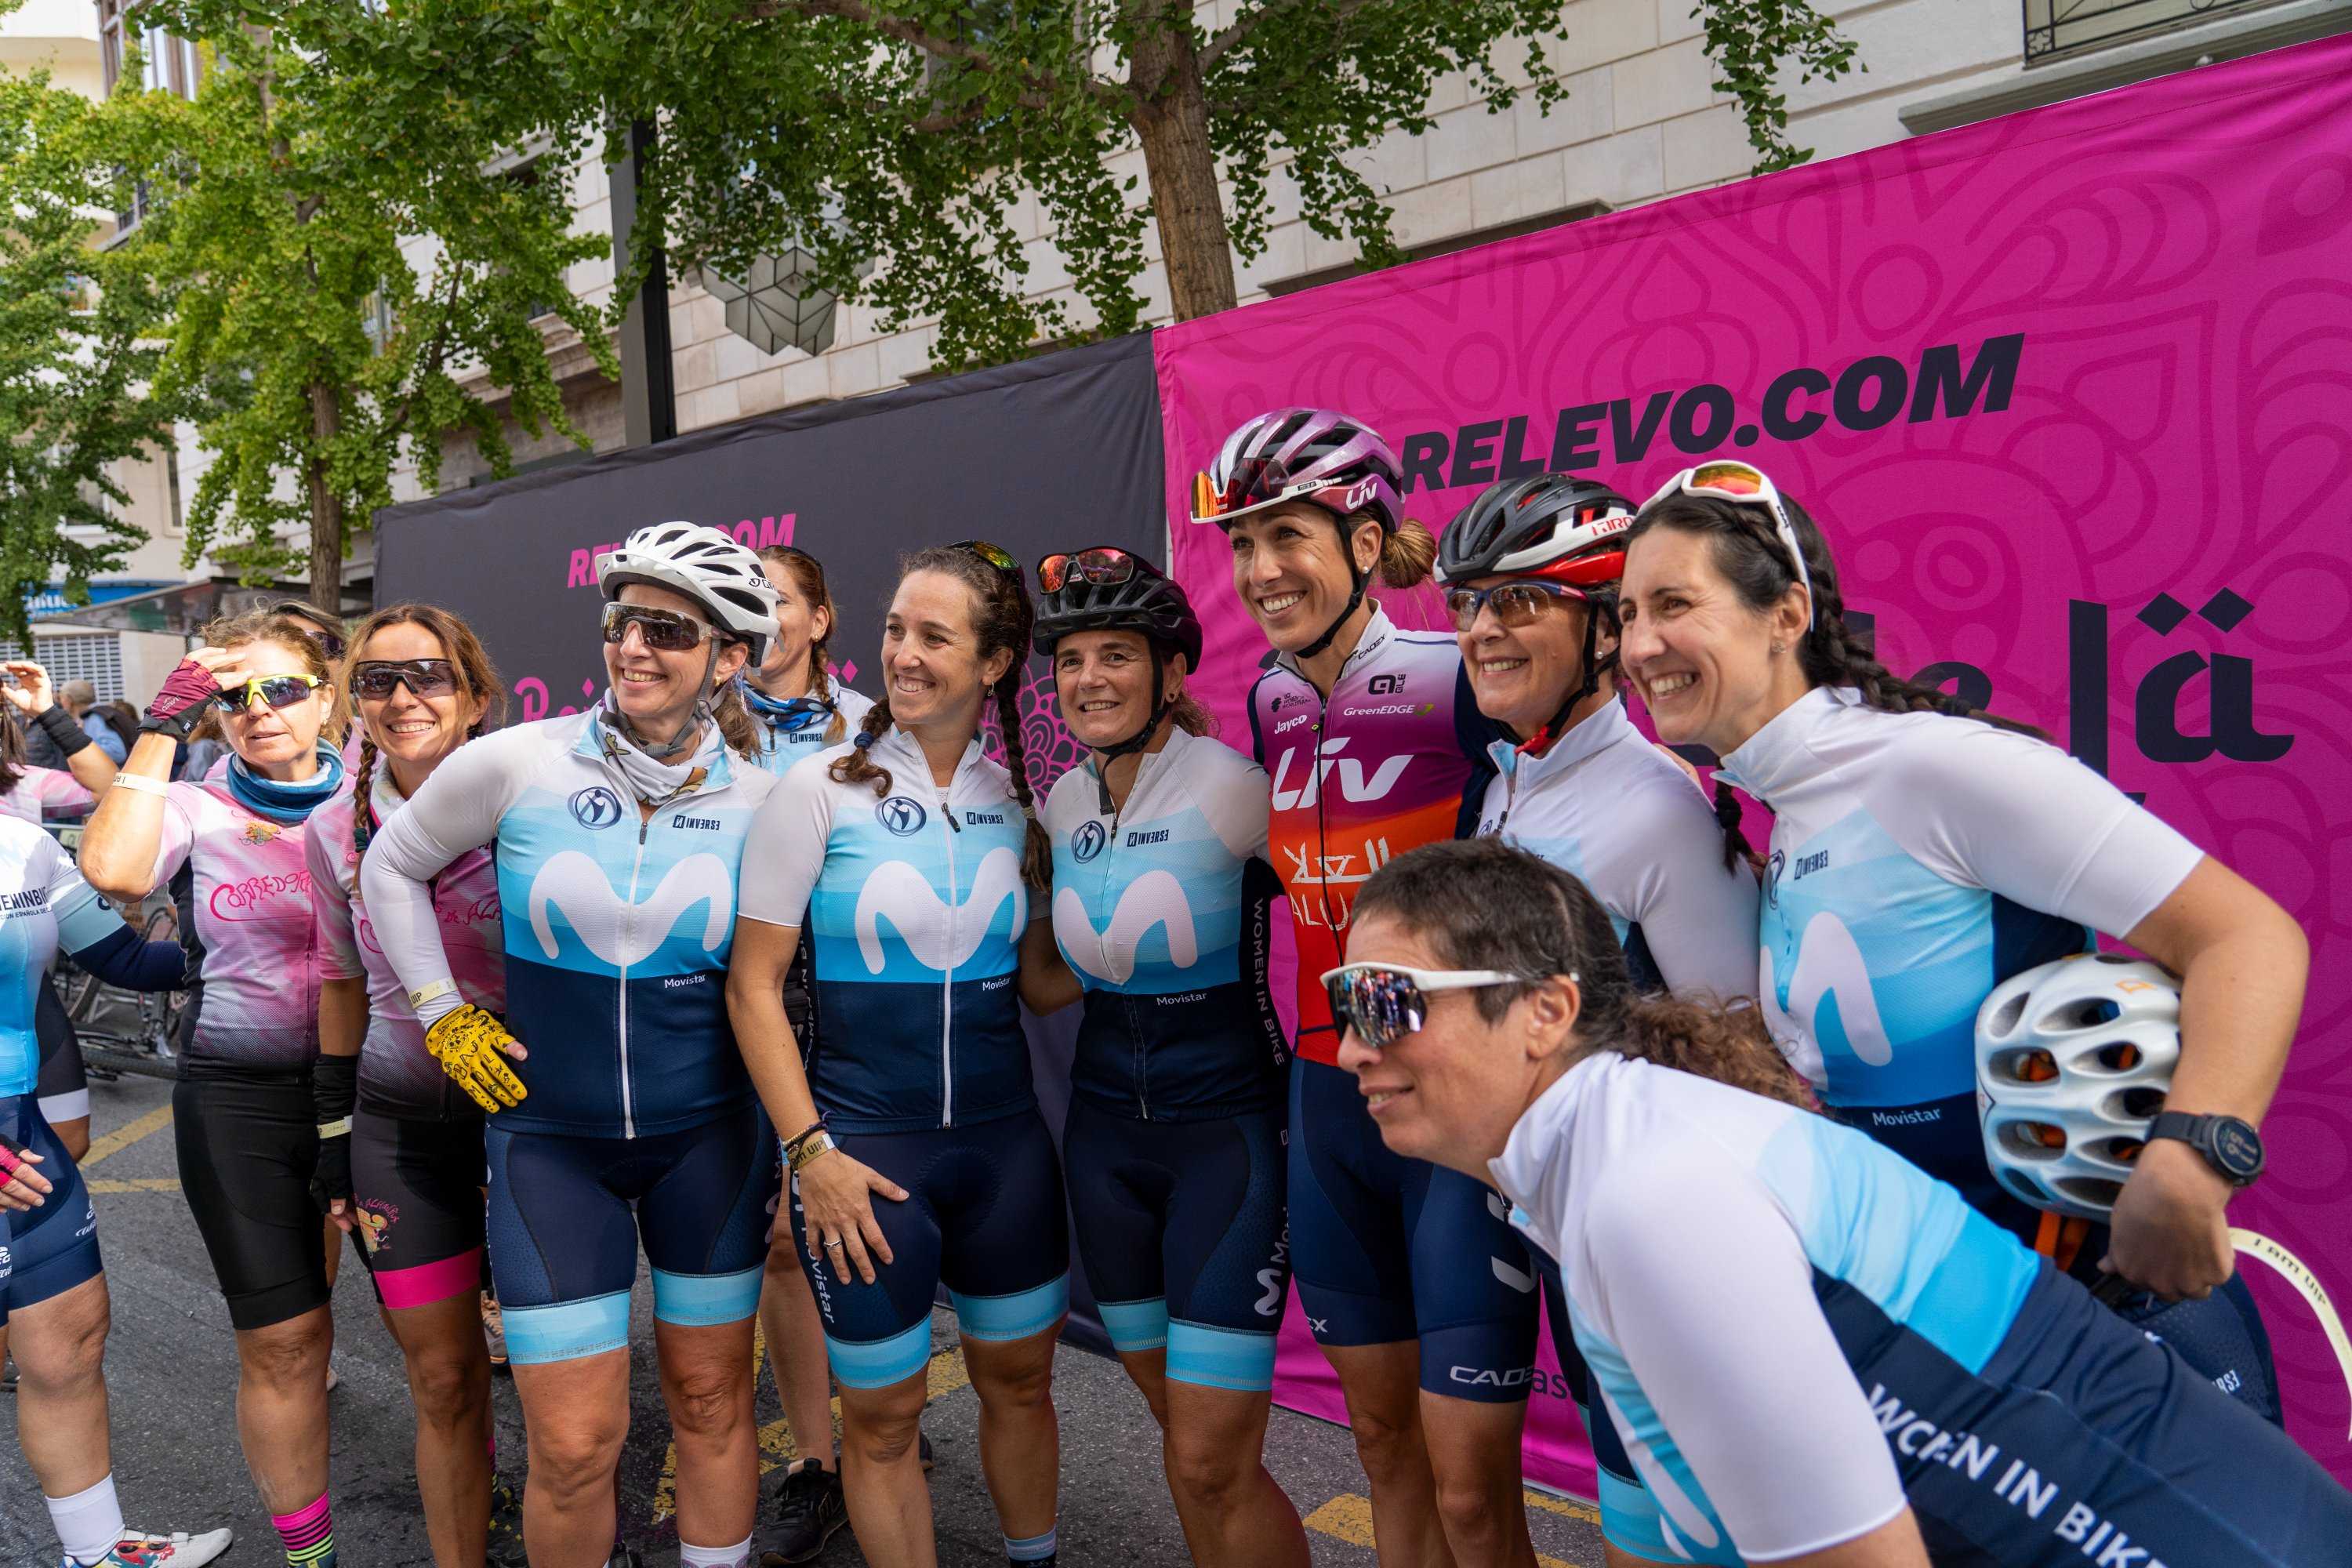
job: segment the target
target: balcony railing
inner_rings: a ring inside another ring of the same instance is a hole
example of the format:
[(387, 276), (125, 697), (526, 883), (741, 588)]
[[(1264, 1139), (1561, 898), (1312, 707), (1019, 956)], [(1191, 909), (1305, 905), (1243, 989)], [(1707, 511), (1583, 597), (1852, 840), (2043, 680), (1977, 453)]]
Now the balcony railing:
[(2279, 4), (2281, 0), (2022, 0), (2024, 62), (2028, 67), (2132, 41), (2137, 38)]

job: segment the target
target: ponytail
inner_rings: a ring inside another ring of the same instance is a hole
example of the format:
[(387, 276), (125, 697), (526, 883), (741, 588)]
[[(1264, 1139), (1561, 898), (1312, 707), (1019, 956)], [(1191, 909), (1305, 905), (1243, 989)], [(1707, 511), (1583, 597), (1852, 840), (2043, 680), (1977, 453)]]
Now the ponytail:
[(360, 754), (354, 776), (352, 797), (354, 807), (352, 827), (354, 857), (362, 858), (373, 837), (372, 782), (378, 757), (377, 748), (371, 733), (362, 724)]
[(1397, 590), (1410, 589), (1430, 580), (1437, 552), (1437, 540), (1423, 523), (1405, 519), (1393, 532), (1384, 534), (1376, 570), (1384, 584)]
[(1625, 1057), (1687, 1073), (1807, 1110), (1816, 1109), (1811, 1093), (1769, 1039), (1760, 1009), (1746, 1003), (1731, 1006), (1659, 994), (1628, 998), (1617, 1030), (1601, 1041), (1602, 1047)]
[(712, 704), (713, 716), (727, 746), (747, 761), (756, 758), (761, 748), (760, 726), (742, 700), (738, 683), (730, 679), (722, 684)]
[(1715, 781), (1714, 812), (1724, 838), (1723, 863), (1727, 873), (1744, 861), (1760, 875), (1761, 868), (1741, 828), (1743, 811), (1740, 801), (1727, 780), (1718, 774)]
[(893, 776), (888, 769), (872, 761), (871, 747), (893, 722), (886, 696), (873, 704), (862, 721), (855, 749), (831, 763), (828, 774), (835, 783), (853, 784), (872, 781), (877, 800), (887, 795), (893, 787)]

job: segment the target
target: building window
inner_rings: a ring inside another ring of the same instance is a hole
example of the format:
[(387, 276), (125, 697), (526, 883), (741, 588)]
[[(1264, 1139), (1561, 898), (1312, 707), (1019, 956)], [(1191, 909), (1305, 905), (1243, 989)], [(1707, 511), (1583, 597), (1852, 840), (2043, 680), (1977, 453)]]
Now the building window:
[(2028, 67), (2125, 43), (2177, 27), (2210, 22), (2230, 14), (2258, 9), (2279, 4), (2281, 0), (2023, 0), (2023, 59)]
[[(119, 635), (112, 633), (43, 636), (37, 632), (32, 658), (47, 670), (56, 687), (76, 679), (90, 680), (100, 703), (125, 697)], [(0, 658), (21, 659), (26, 657), (14, 641), (0, 641)]]
[(164, 456), (170, 531), (175, 534), (183, 532), (184, 524), (180, 468), (177, 458), (176, 440), (165, 444)]

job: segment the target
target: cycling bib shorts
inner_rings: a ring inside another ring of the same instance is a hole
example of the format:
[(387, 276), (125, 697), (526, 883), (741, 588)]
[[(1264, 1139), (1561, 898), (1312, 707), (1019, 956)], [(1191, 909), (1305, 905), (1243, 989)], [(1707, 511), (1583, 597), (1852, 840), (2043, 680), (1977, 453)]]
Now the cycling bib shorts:
[(1462, 1173), (1395, 1154), (1384, 1145), (1350, 1073), (1301, 1058), (1292, 1068), (1287, 1194), (1295, 1274), (1303, 1308), (1318, 1343), (1344, 1346), (1419, 1341), (1421, 1388), (1429, 1393), (1486, 1403), (1521, 1402), (1530, 1394), (1538, 1323), (1536, 1268), (1526, 1245), (1507, 1222), (1508, 1210), (1498, 1194)]
[(308, 1068), (263, 1068), (194, 1058), (184, 1060), (173, 1092), (173, 1131), (183, 1194), (210, 1258), (234, 1327), (241, 1331), (267, 1327), (325, 1305), (330, 1298), (320, 1211), (310, 1192), (318, 1150), (315, 1108)]
[(481, 1288), (486, 1229), (484, 1129), (481, 1118), (398, 1118), (362, 1106), (354, 1114), (351, 1153), (356, 1238), (379, 1300), (387, 1310), (406, 1310), (475, 1293)]
[(837, 1380), (849, 1388), (886, 1388), (923, 1372), (931, 1353), (930, 1314), (940, 1285), (946, 1285), (963, 1337), (1009, 1342), (1052, 1330), (1067, 1312), (1068, 1254), (1062, 1176), (1048, 1130), (1034, 1108), (968, 1126), (893, 1133), (841, 1135), (839, 1150), (893, 1181), (910, 1194), (903, 1203), (875, 1196), (873, 1212), (893, 1255), (892, 1263), (875, 1262), (876, 1282), (841, 1281), (831, 1262), (839, 1251), (812, 1260), (805, 1245), (806, 1225), (794, 1185), (792, 1229), (824, 1320), (830, 1363)]
[(0, 1132), (42, 1157), (37, 1171), (52, 1186), (42, 1205), (27, 1210), (0, 1210), (0, 1327), (5, 1327), (9, 1314), (51, 1299), (100, 1274), (101, 1265), (94, 1209), (79, 1173), (41, 1113), (34, 1095), (25, 1094), (0, 1099)]
[(492, 1272), (512, 1360), (526, 1365), (576, 1359), (627, 1347), (630, 1302), (640, 1242), (652, 1270), (655, 1317), (676, 1325), (708, 1326), (742, 1321), (756, 1310), (780, 1180), (778, 1142), (761, 1110), (752, 1104), (677, 1132), (594, 1138), (511, 1131), (491, 1118), (485, 1137), (490, 1183), (487, 1226)]
[(1290, 1269), (1285, 1226), (1286, 1151), (1282, 1111), (1271, 1110), (1190, 1122), (1139, 1121), (1073, 1097), (1066, 1126), (1063, 1150), (1078, 1248), (1104, 1327), (1121, 1353), (1164, 1348), (1168, 1378), (1202, 1386), (1263, 1392), (1270, 1389)]
[(88, 1118), (89, 1110), (87, 1070), (78, 1035), (50, 976), (45, 973), (40, 979), (34, 1022), (40, 1049), (36, 1089), (44, 1119), (52, 1124)]

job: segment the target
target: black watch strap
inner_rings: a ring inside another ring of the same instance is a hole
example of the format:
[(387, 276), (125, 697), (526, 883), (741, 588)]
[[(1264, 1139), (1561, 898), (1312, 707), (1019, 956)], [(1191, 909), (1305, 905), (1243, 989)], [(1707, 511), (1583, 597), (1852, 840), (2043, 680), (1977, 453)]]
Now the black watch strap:
[(2149, 1140), (2170, 1139), (2189, 1143), (2231, 1184), (2242, 1188), (2251, 1184), (2261, 1173), (2264, 1164), (2263, 1148), (2259, 1134), (2248, 1124), (2234, 1118), (2218, 1115), (2201, 1115), (2167, 1110), (2153, 1118), (2148, 1133)]

